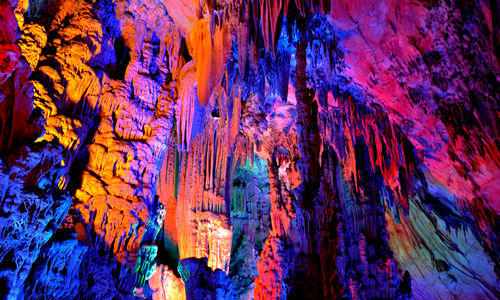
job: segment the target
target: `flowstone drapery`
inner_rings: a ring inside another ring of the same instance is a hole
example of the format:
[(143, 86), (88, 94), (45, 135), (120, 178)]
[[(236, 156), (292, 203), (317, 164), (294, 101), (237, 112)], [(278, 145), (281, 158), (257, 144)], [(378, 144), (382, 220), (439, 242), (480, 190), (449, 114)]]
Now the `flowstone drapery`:
[(499, 29), (500, 7), (496, 1), (425, 1), (227, 0), (205, 1), (181, 0), (95, 0), (0, 0), (0, 293), (3, 299), (438, 299), (500, 299), (500, 127), (499, 98), (500, 66)]

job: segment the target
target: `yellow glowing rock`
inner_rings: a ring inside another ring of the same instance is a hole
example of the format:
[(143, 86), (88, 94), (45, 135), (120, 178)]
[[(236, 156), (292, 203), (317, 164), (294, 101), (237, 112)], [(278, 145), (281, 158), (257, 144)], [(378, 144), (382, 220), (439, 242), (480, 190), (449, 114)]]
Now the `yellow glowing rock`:
[(26, 24), (22, 30), (22, 34), (21, 38), (18, 42), (24, 56), (30, 65), (31, 69), (34, 70), (37, 66), (40, 55), (47, 42), (47, 35), (45, 31), (44, 27), (38, 24)]

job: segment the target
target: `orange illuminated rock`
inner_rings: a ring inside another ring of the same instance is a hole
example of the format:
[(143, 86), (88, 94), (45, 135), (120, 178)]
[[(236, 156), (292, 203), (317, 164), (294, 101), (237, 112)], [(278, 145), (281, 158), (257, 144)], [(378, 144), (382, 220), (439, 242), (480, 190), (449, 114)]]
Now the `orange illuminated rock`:
[(149, 285), (153, 292), (152, 297), (153, 300), (162, 300), (166, 299), (179, 300), (185, 300), (186, 298), (184, 284), (180, 278), (176, 277), (172, 270), (169, 270), (167, 266), (157, 265), (155, 272), (149, 280)]
[(226, 8), (220, 11), (215, 11), (208, 15), (208, 19), (202, 18), (195, 23), (190, 33), (190, 41), (194, 50), (193, 55), (196, 69), (197, 89), (197, 93), (199, 102), (203, 107), (207, 104), (215, 88), (221, 81), (226, 68), (226, 64), (230, 56), (232, 44), (231, 37), (231, 30), (230, 17)]
[(195, 23), (190, 34), (190, 40), (194, 49), (194, 58), (196, 69), (196, 71), (198, 98), (201, 105), (205, 105), (207, 104), (213, 88), (211, 81), (215, 79), (210, 76), (212, 67), (216, 68), (218, 66), (212, 66), (212, 38), (210, 24), (209, 20), (202, 18)]
[[(192, 140), (189, 152), (178, 153), (181, 167), (177, 172), (167, 173), (165, 178), (166, 182), (177, 181), (178, 187), (176, 197), (177, 233), (180, 259), (193, 257), (200, 258), (207, 257), (209, 267), (222, 269), (227, 273), (229, 269), (232, 233), (230, 219), (231, 184), (235, 168), (242, 160), (246, 160), (247, 150), (250, 145), (246, 139), (240, 136), (237, 137), (234, 153), (228, 148), (229, 140), (227, 128), (221, 128), (219, 121), (211, 118), (206, 121), (205, 130)], [(226, 188), (230, 189), (226, 195)], [(161, 201), (169, 201), (167, 198)]]
[(493, 1), (445, 1), (215, 0), (205, 1), (183, 0), (61, 0), (49, 1), (7, 0), (0, 4), (0, 299), (129, 299), (139, 297), (150, 299), (232, 298), (251, 299), (369, 299), (500, 298), (498, 283), (500, 276), (500, 95), (500, 33), (498, 5)]

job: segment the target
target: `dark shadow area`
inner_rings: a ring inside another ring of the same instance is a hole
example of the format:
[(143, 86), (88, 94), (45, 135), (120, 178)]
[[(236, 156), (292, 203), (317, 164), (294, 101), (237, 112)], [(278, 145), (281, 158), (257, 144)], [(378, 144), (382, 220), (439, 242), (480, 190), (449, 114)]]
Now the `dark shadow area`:
[(164, 228), (164, 224), (161, 229), (156, 238), (155, 243), (158, 247), (157, 262), (159, 264), (167, 265), (169, 269), (172, 270), (177, 277), (180, 277), (179, 273), (177, 269), (178, 263), (180, 259), (179, 250), (176, 244), (165, 236), (165, 232)]
[(116, 65), (110, 64), (106, 66), (106, 71), (110, 78), (117, 80), (123, 80), (125, 75), (126, 69), (131, 59), (130, 54), (130, 50), (125, 44), (124, 38), (120, 36), (116, 39), (114, 43), (114, 47), (116, 58)]

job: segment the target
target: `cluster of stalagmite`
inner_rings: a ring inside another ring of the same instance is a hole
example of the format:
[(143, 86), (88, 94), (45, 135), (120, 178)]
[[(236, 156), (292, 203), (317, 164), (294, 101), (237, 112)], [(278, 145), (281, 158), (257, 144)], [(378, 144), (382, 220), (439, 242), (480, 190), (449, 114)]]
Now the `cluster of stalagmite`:
[(140, 1), (104, 0), (0, 1), (0, 296), (6, 299), (434, 299), (500, 299), (500, 170), (499, 27), (500, 8), (495, 1), (392, 1), (294, 0)]

